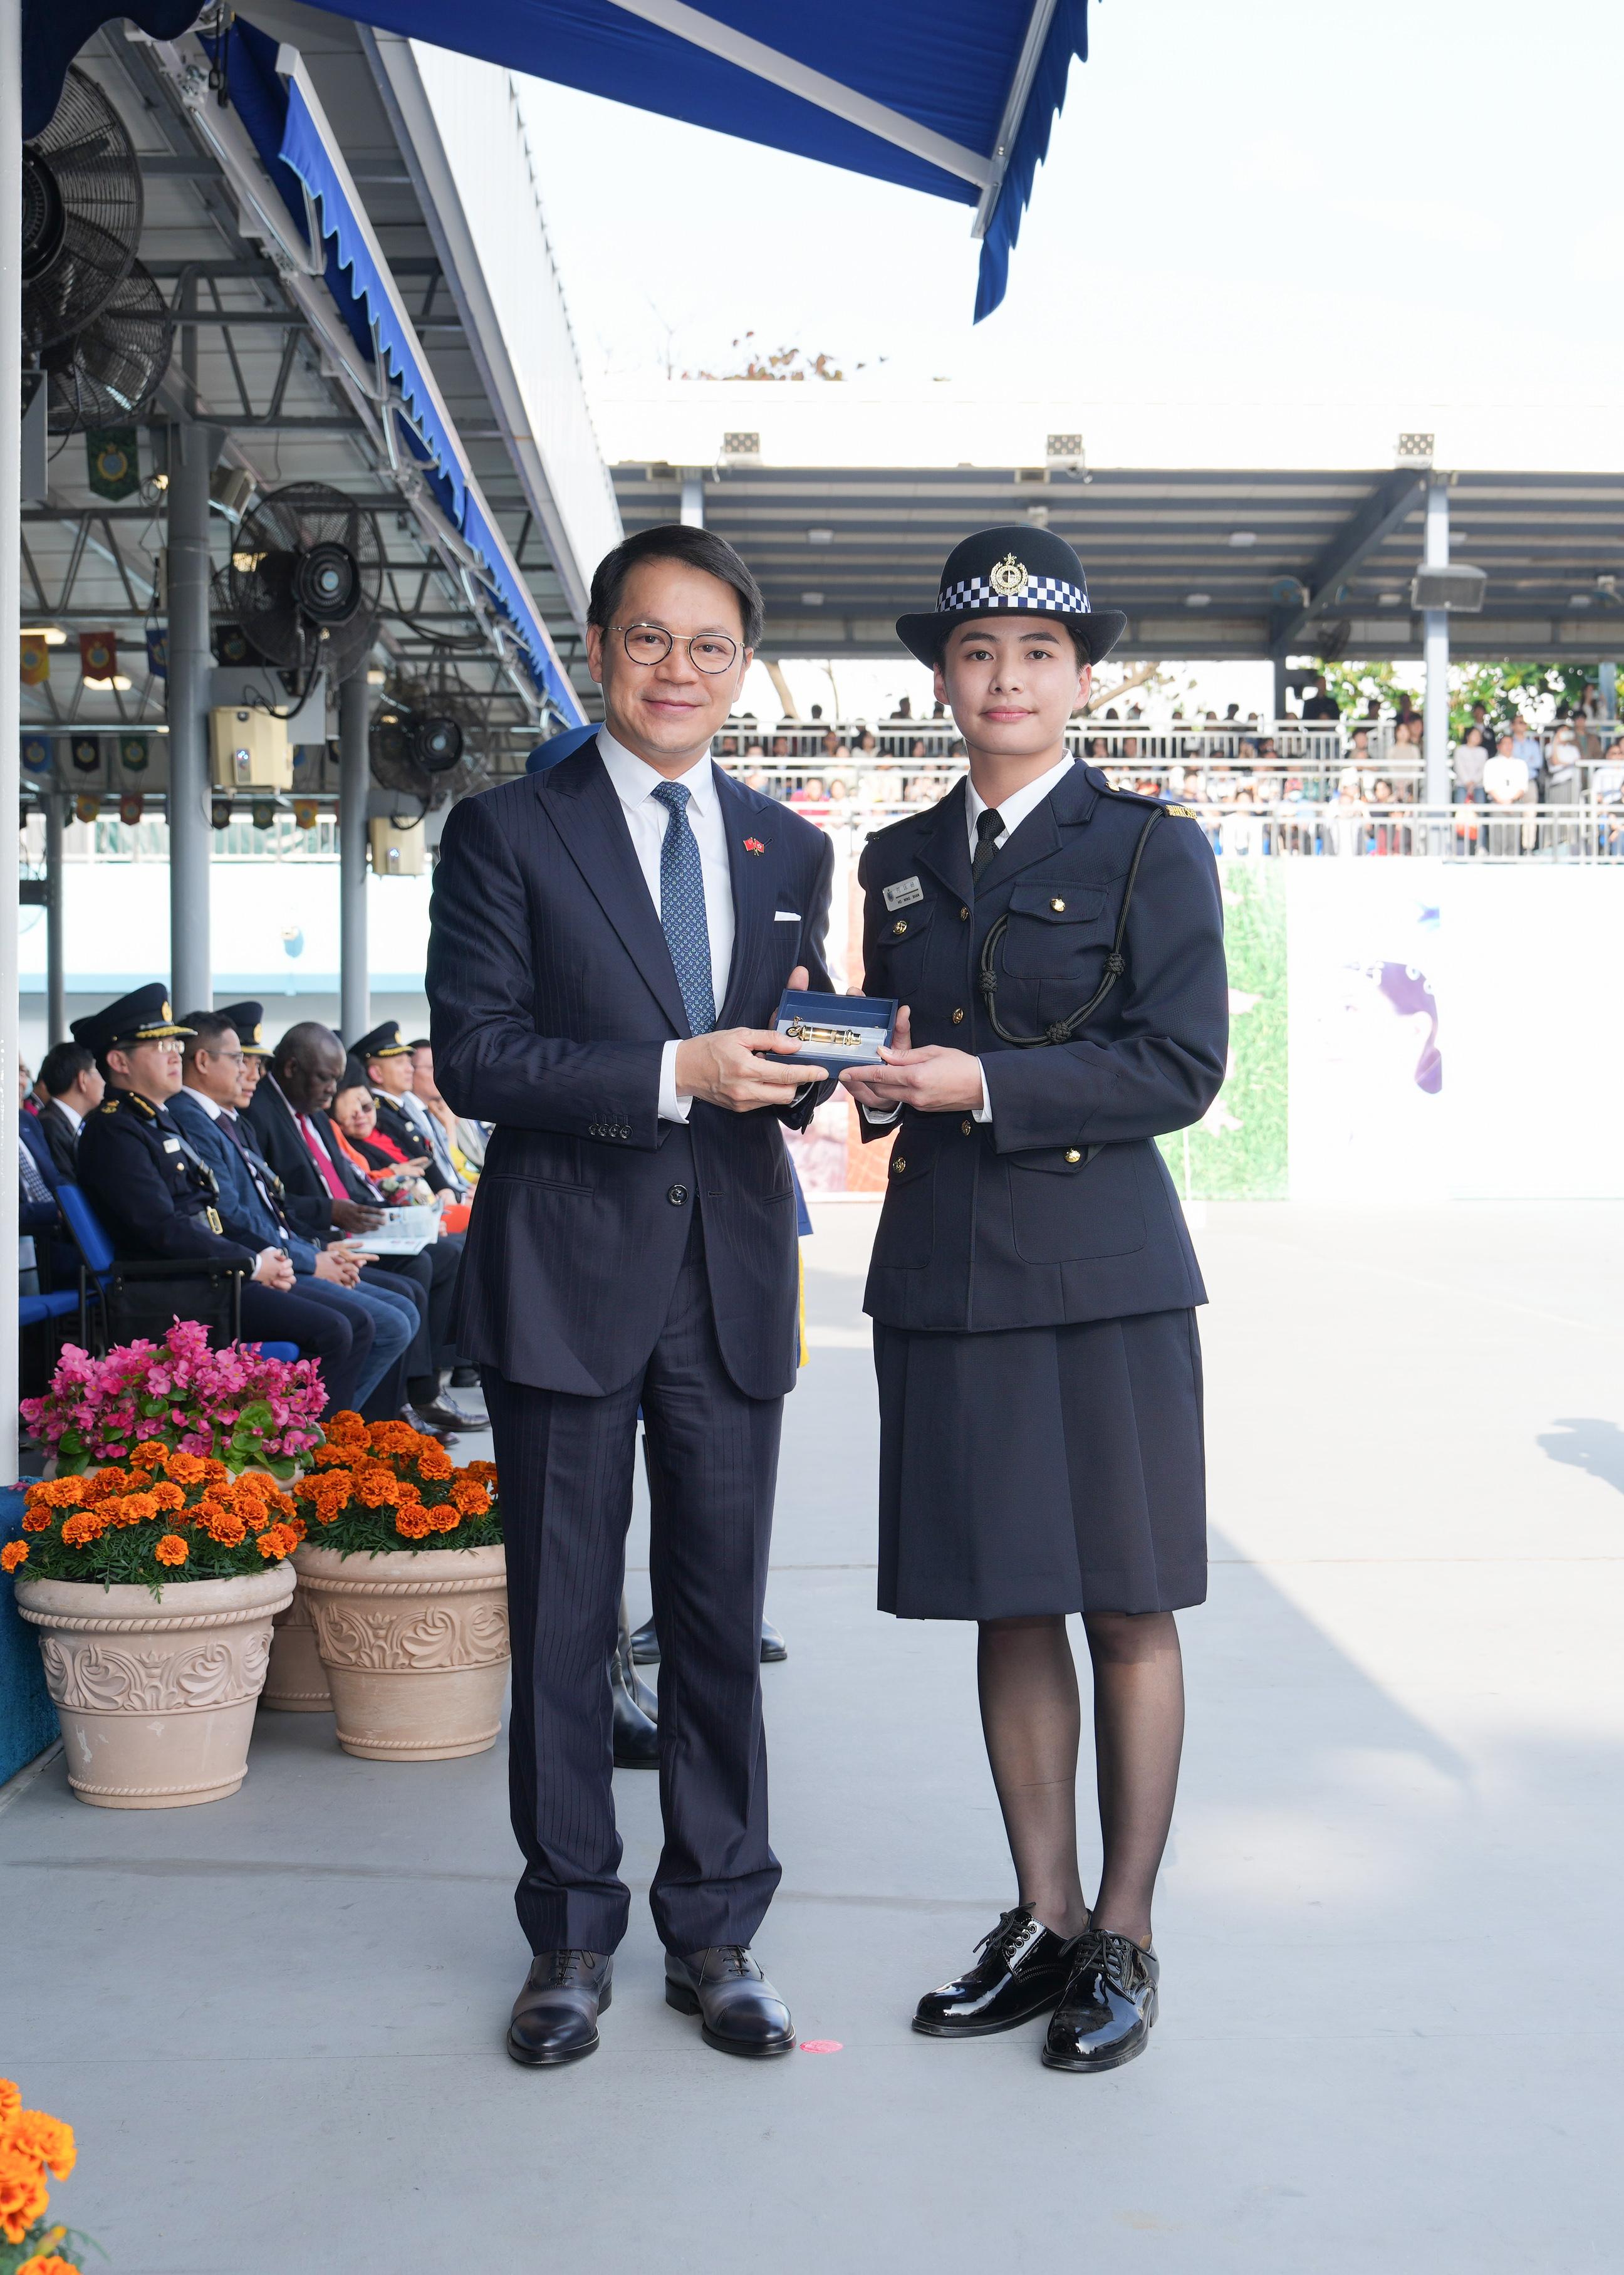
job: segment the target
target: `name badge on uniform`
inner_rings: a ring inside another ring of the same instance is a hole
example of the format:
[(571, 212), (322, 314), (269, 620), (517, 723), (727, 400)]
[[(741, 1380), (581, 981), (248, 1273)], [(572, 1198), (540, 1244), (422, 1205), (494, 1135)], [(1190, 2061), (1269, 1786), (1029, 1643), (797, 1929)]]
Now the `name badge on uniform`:
[(925, 895), (918, 874), (884, 888), (883, 896), (886, 906), (891, 911), (922, 901)]
[(167, 1152), (181, 1152), (180, 1141), (173, 1138), (167, 1138), (162, 1142), (163, 1149)]

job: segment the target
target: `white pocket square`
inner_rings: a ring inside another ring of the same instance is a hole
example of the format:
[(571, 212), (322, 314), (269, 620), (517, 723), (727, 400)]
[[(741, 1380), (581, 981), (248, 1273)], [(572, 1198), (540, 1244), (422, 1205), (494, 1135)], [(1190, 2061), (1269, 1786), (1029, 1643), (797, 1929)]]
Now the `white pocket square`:
[(780, 911), (775, 911), (774, 920), (778, 922), (802, 922), (800, 912)]

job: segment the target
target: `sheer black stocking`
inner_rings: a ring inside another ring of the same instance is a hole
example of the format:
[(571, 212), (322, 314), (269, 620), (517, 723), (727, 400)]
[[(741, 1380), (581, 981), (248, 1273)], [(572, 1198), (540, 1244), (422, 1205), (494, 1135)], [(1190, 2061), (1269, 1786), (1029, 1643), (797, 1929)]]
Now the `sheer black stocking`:
[(980, 1622), (978, 1653), (978, 1682), (985, 1739), (1016, 1875), (1017, 1901), (1055, 1933), (1068, 1937), (1079, 1933), (1089, 1921), (1076, 1852), (1076, 1785), (1082, 1717), (1076, 1671), (1063, 1617), (1054, 1615)]
[[(1046, 1615), (980, 1622), (977, 1675), (985, 1739), (1016, 1871), (1018, 1901), (1056, 1933), (1073, 1936), (1089, 1924), (1076, 1851), (1076, 1788), (1081, 1719), (1076, 1674), (1063, 1617)], [(1152, 1892), (1171, 1822), (1183, 1731), (1182, 1662), (1173, 1614), (1095, 1614), (1084, 1619), (1093, 1667), (1096, 1767), (1103, 1855), (1101, 1882), (1092, 1916), (1098, 1924), (1149, 1944)]]
[(1103, 1849), (1102, 1876), (1094, 1909), (1094, 1924), (1149, 1945), (1153, 1888), (1171, 1824), (1183, 1735), (1184, 1712), (1182, 1659), (1175, 1622), (1171, 1612), (1135, 1615), (1099, 1613), (1084, 1620), (1093, 1664), (1096, 1768)]

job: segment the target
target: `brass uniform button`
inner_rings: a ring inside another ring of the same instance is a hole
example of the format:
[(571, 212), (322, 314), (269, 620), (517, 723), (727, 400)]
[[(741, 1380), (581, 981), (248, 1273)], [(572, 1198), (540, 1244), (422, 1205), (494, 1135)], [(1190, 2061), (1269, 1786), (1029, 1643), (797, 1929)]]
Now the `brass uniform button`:
[(974, 1124), (972, 1120), (966, 1118), (961, 1123), (962, 1133), (968, 1136), (973, 1133)]
[(965, 1014), (963, 1008), (956, 1008), (952, 1014), (952, 1024), (958, 1024), (963, 1023)]
[(1053, 897), (1049, 903), (1051, 910), (1057, 914), (1064, 912), (1066, 903), (1063, 898)]
[(959, 913), (960, 920), (969, 920), (971, 914), (971, 909), (967, 906), (961, 906)]
[(1064, 1158), (1068, 1163), (1075, 1164), (1080, 1161), (1082, 1158), (1080, 1151), (1074, 1148), (1065, 1150)]
[(899, 1175), (905, 1171), (907, 1164), (904, 1158), (899, 1156), (893, 1159), (891, 1164), (891, 1171), (893, 1175)]
[(899, 935), (905, 933), (908, 929), (908, 921), (904, 918), (897, 918), (893, 926), (894, 933)]

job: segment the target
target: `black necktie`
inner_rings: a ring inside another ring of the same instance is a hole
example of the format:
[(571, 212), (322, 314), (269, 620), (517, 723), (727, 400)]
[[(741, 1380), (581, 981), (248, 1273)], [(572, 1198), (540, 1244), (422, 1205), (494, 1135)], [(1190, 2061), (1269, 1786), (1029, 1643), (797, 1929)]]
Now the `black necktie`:
[(978, 817), (976, 826), (978, 842), (972, 860), (971, 870), (972, 883), (978, 881), (993, 858), (1004, 827), (1001, 814), (996, 809), (986, 808)]
[(279, 1231), (287, 1231), (279, 1209), (261, 1172), (264, 1166), (244, 1138), (234, 1115), (224, 1112), (219, 1115), (217, 1125), (237, 1148), (262, 1202), (276, 1222)]

